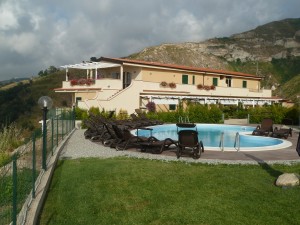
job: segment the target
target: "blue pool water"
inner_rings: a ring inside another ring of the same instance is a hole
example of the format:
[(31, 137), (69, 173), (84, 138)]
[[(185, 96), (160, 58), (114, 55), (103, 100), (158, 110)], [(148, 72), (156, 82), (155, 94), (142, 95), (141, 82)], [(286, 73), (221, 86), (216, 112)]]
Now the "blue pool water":
[[(263, 148), (260, 150), (265, 150), (265, 147), (274, 147), (282, 145), (285, 141), (279, 139), (267, 137), (255, 136), (251, 135), (252, 131), (256, 128), (248, 126), (231, 125), (215, 124), (197, 124), (197, 130), (199, 134), (199, 140), (202, 140), (204, 147), (213, 148), (220, 148), (220, 143), (222, 132), (224, 143), (223, 141), (224, 148), (234, 148), (236, 137), (236, 133), (239, 132), (240, 136), (239, 143), (240, 141), (240, 148)], [(152, 135), (160, 140), (164, 140), (166, 138), (170, 138), (174, 140), (178, 140), (177, 128), (176, 124), (170, 124), (166, 125), (152, 126)], [(147, 130), (138, 130), (138, 136), (150, 136), (151, 132)], [(134, 134), (137, 134), (136, 130)], [(184, 128), (179, 128), (180, 130)]]

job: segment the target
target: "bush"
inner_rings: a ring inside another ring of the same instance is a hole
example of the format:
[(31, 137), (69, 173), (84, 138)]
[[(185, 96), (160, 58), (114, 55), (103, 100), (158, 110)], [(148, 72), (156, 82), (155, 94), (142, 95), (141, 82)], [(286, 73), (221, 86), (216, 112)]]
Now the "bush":
[(11, 158), (9, 154), (8, 153), (0, 152), (0, 167), (1, 167), (7, 164), (11, 161)]
[(115, 117), (119, 120), (124, 120), (128, 119), (128, 114), (127, 110), (123, 110), (121, 108), (117, 116)]
[(75, 110), (75, 116), (76, 120), (83, 120), (87, 118), (88, 116), (87, 110), (76, 107)]
[(156, 104), (153, 102), (148, 102), (146, 105), (147, 110), (150, 112), (155, 112), (156, 110)]
[(6, 153), (12, 151), (16, 148), (22, 144), (22, 140), (23, 138), (21, 134), (22, 134), (22, 130), (17, 127), (15, 123), (13, 123), (8, 126), (6, 126), (1, 129), (0, 136), (0, 152), (2, 153)]

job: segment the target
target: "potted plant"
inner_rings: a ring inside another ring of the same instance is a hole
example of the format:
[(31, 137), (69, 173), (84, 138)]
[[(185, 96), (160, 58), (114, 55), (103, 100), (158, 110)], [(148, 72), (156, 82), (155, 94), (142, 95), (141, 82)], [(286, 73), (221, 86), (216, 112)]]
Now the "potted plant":
[(86, 81), (86, 85), (89, 85), (87, 86), (94, 84), (95, 82), (95, 80), (91, 79), (87, 79)]
[(70, 81), (71, 86), (73, 86), (78, 84), (78, 81), (74, 79)]
[(169, 87), (172, 88), (176, 88), (176, 84), (174, 82), (170, 82), (172, 83), (169, 83)]
[(167, 82), (163, 81), (160, 83), (160, 86), (165, 87), (168, 85)]
[(213, 85), (211, 85), (210, 88), (211, 90), (215, 90), (217, 88)]
[(201, 89), (199, 90), (203, 89), (203, 85), (202, 84), (198, 84), (197, 87), (197, 89)]
[(85, 85), (86, 83), (86, 79), (82, 78), (78, 80), (78, 84), (81, 85)]

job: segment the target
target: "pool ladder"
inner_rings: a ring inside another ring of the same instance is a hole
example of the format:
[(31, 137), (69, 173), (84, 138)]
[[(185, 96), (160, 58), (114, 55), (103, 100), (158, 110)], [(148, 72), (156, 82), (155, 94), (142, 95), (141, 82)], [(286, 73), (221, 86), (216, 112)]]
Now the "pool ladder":
[(220, 139), (219, 146), (220, 147), (222, 152), (224, 151), (224, 132), (222, 132), (221, 135)]
[[(235, 138), (234, 147), (237, 151), (238, 153), (240, 149), (240, 136), (239, 132), (237, 132)], [(222, 132), (220, 138), (219, 146), (222, 152), (224, 151), (224, 132)]]
[(235, 138), (234, 148), (237, 150), (238, 153), (240, 149), (240, 136), (239, 132), (237, 132)]

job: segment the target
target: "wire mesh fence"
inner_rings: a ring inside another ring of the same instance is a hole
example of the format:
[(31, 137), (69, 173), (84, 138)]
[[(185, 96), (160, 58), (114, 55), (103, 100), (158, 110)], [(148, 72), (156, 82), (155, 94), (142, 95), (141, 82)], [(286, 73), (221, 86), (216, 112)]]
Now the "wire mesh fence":
[[(0, 225), (11, 224), (23, 224), (26, 218), (28, 208), (35, 197), (35, 192), (39, 184), (45, 170), (43, 168), (43, 162), (47, 166), (48, 163), (60, 144), (64, 139), (75, 127), (75, 117), (74, 110), (70, 109), (55, 109), (48, 112), (46, 126), (46, 136), (43, 135), (43, 128), (36, 130), (32, 135), (31, 139), (25, 144), (16, 149), (6, 164), (0, 168)], [(46, 137), (44, 142), (42, 137)], [(43, 154), (45, 154), (45, 158), (43, 158)]]

